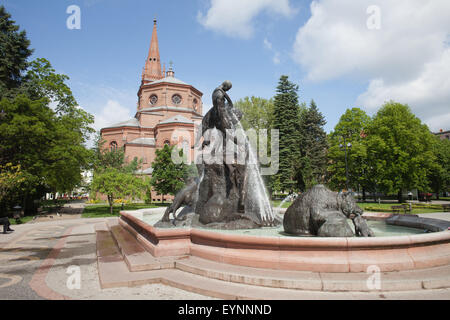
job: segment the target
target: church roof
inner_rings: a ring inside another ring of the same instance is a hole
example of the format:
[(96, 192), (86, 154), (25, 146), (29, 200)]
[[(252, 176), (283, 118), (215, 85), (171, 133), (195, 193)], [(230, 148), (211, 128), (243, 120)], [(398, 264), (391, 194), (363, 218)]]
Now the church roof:
[(126, 144), (135, 144), (144, 145), (155, 146), (155, 139), (153, 138), (138, 138), (136, 139), (131, 141)]
[(175, 116), (165, 120), (161, 121), (160, 124), (177, 123), (182, 123), (193, 124), (193, 121), (181, 115), (177, 115)]
[(126, 127), (124, 126), (133, 127), (140, 127), (140, 123), (139, 122), (136, 118), (131, 118), (133, 119), (129, 119), (129, 120), (114, 124), (110, 126), (105, 127), (105, 128), (109, 128)]
[(150, 84), (165, 83), (170, 83), (177, 84), (188, 85), (188, 84), (172, 76), (169, 76), (162, 79), (154, 81)]

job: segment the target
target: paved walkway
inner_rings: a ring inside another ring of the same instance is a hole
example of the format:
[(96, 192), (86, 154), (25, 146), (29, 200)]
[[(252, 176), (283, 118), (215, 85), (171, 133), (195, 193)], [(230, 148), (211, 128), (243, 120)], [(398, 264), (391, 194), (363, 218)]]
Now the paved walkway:
[[(209, 297), (174, 288), (160, 284), (154, 284), (131, 288), (101, 289), (99, 283), (96, 254), (96, 237), (94, 225), (110, 219), (59, 219), (55, 218), (50, 221), (37, 222), (14, 226), (15, 232), (5, 235), (0, 233), (0, 299), (149, 299), (169, 299), (173, 300), (196, 299), (210, 299)], [(450, 289), (441, 289), (439, 290), (426, 290), (407, 292), (379, 292), (369, 293), (353, 292), (304, 292), (300, 295), (301, 299), (431, 299), (450, 299)], [(72, 280), (79, 271), (80, 279), (80, 288), (69, 289)], [(426, 217), (443, 217), (437, 214), (425, 214)], [(444, 217), (448, 219), (449, 213), (443, 213)]]
[[(210, 299), (207, 297), (178, 289), (158, 284), (147, 285), (136, 288), (100, 289), (98, 278), (96, 254), (96, 242), (94, 225), (107, 219), (68, 219), (64, 220), (27, 224), (15, 226), (15, 232), (7, 235), (0, 234), (0, 299), (146, 299), (173, 299), (177, 300), (188, 299)], [(69, 289), (67, 285), (69, 279), (73, 274), (74, 267), (79, 268), (81, 284), (79, 289)]]
[(420, 217), (428, 218), (439, 219), (443, 220), (450, 221), (450, 212), (437, 212), (433, 213), (419, 214)]

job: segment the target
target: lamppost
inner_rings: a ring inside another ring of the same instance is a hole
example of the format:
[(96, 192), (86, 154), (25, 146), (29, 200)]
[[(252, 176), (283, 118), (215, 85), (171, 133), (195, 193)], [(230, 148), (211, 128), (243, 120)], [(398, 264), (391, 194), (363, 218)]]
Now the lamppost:
[(349, 190), (348, 177), (348, 162), (347, 157), (348, 149), (349, 151), (352, 147), (352, 145), (349, 141), (349, 143), (347, 143), (346, 138), (346, 136), (342, 136), (340, 139), (341, 142), (343, 138), (343, 140), (344, 143), (339, 145), (339, 147), (345, 151), (345, 157), (346, 175), (346, 187), (347, 191)]

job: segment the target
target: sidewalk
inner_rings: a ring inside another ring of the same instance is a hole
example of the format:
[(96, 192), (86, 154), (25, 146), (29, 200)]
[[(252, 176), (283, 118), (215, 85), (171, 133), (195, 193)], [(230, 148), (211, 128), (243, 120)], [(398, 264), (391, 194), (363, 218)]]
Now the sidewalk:
[[(212, 299), (209, 297), (160, 284), (151, 284), (137, 287), (127, 288), (101, 289), (98, 276), (95, 224), (117, 218), (56, 220), (15, 226), (16, 232), (6, 235), (0, 235), (0, 299), (91, 299), (122, 299), (181, 300)], [(299, 299), (446, 299), (450, 299), (450, 289), (439, 289), (403, 292), (325, 292), (297, 291), (295, 297)], [(67, 271), (80, 270), (80, 289), (69, 289), (67, 283), (72, 274)]]
[[(73, 219), (69, 220), (49, 221), (15, 226), (15, 232), (5, 235), (0, 235), (0, 299), (92, 299), (147, 299), (158, 300), (171, 299), (180, 300), (189, 299), (193, 300), (210, 298), (159, 284), (155, 284), (134, 288), (100, 289), (98, 277), (96, 253), (96, 241), (94, 225), (107, 219)], [(80, 267), (81, 289), (68, 290), (67, 282), (71, 274), (67, 273), (70, 266)]]

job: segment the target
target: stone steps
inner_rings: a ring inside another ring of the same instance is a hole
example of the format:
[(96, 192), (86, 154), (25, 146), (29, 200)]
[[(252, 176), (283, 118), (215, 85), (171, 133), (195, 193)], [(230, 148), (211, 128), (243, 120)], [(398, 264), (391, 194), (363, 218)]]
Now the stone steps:
[(175, 259), (171, 257), (155, 258), (146, 250), (142, 246), (131, 233), (126, 230), (115, 221), (108, 221), (108, 228), (124, 260), (128, 266), (130, 271), (134, 272), (141, 271), (157, 270), (159, 269), (174, 268), (174, 263)]
[[(190, 256), (188, 259), (176, 261), (175, 267), (180, 270), (205, 277), (224, 281), (256, 286), (281, 288), (301, 290), (322, 291), (370, 291), (366, 282), (372, 274), (360, 273), (326, 273), (295, 271), (273, 270), (238, 266), (220, 263)], [(428, 289), (450, 288), (450, 266), (436, 268), (397, 272), (384, 272), (380, 274), (381, 291), (402, 291)]]
[(296, 271), (274, 270), (245, 267), (214, 262), (196, 257), (156, 258), (144, 250), (131, 234), (116, 223), (96, 225), (97, 237), (98, 270), (102, 288), (125, 287), (137, 286), (154, 283), (160, 283), (208, 296), (225, 299), (344, 299), (349, 295), (359, 294), (358, 297), (377, 298), (380, 292), (390, 292), (397, 297), (402, 297), (402, 293), (415, 292), (419, 298), (424, 294), (433, 295), (436, 290), (423, 290), (428, 289), (450, 288), (450, 267), (446, 267), (398, 272), (380, 273), (381, 290), (370, 291), (367, 286), (367, 280), (371, 275), (364, 273), (324, 273)]

